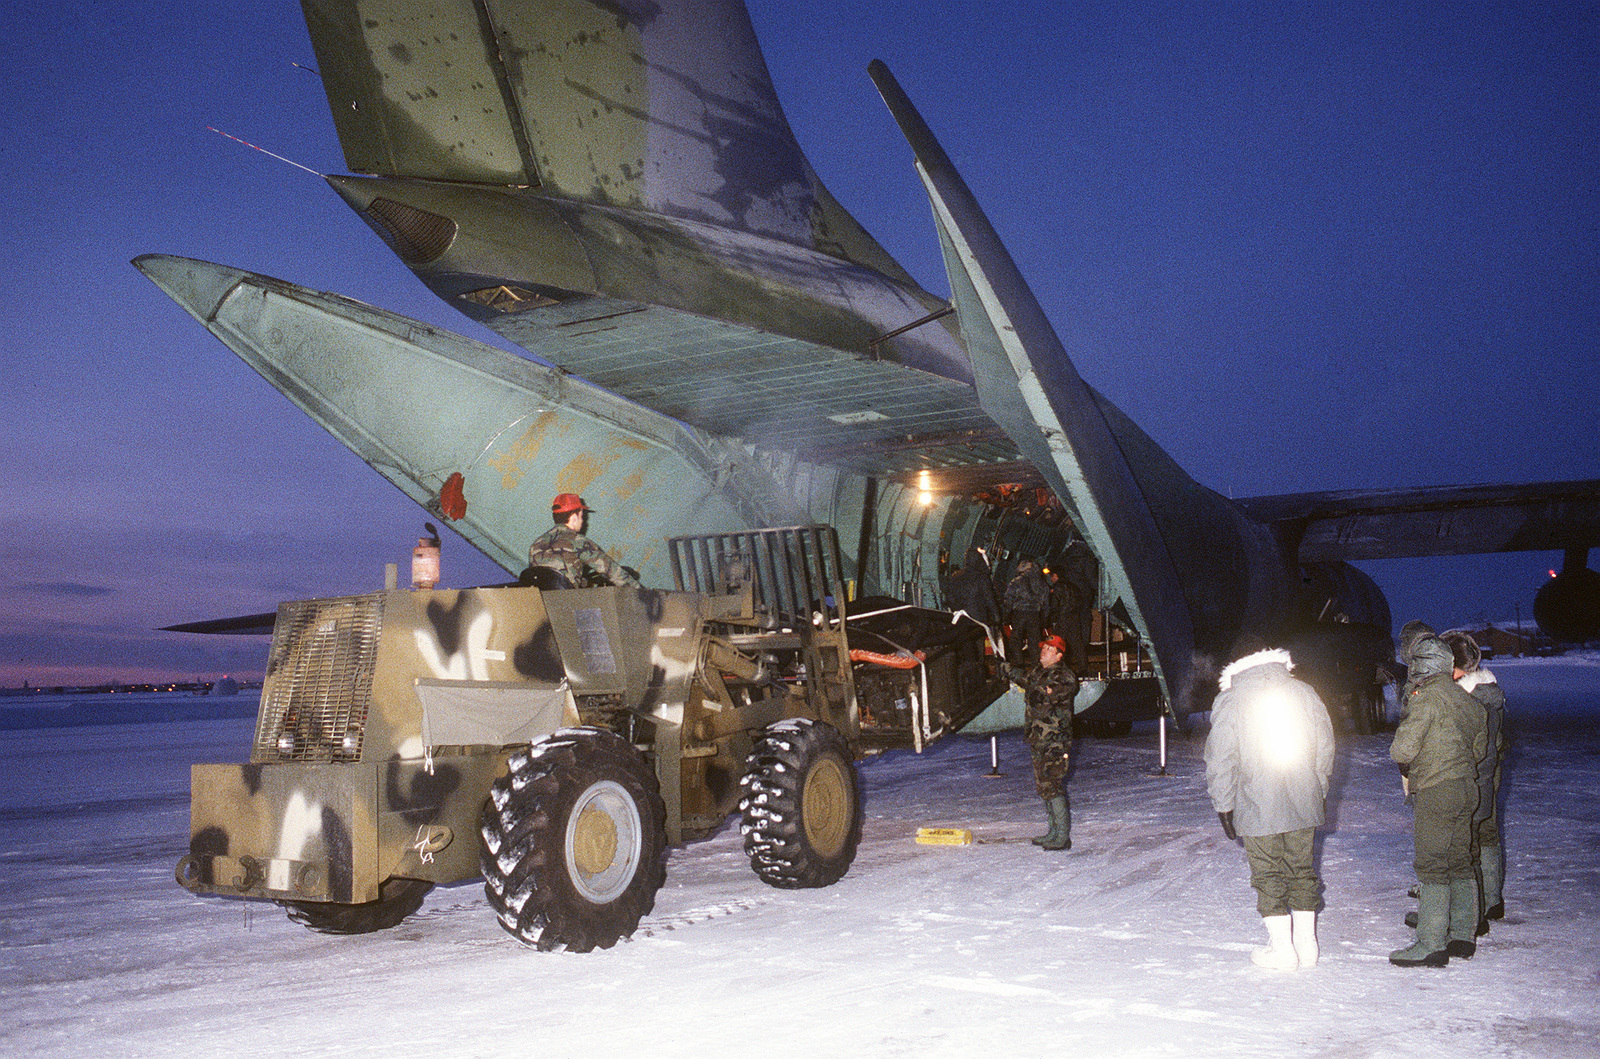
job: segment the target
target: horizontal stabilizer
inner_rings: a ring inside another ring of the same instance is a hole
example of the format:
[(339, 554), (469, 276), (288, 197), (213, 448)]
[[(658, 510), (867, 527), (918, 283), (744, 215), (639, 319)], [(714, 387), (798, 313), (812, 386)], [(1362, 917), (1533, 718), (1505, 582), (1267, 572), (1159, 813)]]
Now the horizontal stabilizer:
[(211, 263), (149, 254), (134, 264), (280, 391), (414, 500), (447, 520), (460, 534), (513, 575), (522, 570), (531, 541), (550, 527), (550, 498), (562, 492), (581, 493), (595, 509), (607, 549), (655, 588), (672, 584), (663, 542), (668, 536), (729, 531), (796, 521), (799, 513), (741, 447), (640, 407), (580, 380), (493, 347), (337, 296)]
[(163, 627), (159, 631), (166, 631), (211, 634), (244, 635), (255, 634), (270, 634), (275, 630), (276, 612), (206, 620)]

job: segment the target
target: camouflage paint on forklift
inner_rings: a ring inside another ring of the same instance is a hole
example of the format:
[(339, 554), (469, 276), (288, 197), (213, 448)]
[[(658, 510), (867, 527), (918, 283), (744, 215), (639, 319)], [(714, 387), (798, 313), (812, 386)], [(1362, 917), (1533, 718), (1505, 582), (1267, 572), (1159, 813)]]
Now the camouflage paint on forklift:
[[(717, 827), (735, 807), (754, 733), (783, 718), (804, 717), (827, 721), (853, 739), (857, 725), (851, 696), (841, 696), (837, 708), (815, 704), (802, 687), (777, 680), (775, 663), (761, 655), (846, 657), (842, 630), (829, 637), (822, 629), (784, 632), (758, 631), (750, 595), (631, 589), (597, 588), (550, 592), (543, 595), (568, 680), (584, 723), (614, 729), (652, 756), (665, 805), (668, 841), (673, 843)], [(838, 641), (820, 653), (816, 640)]]
[(360, 903), (378, 900), (381, 883), (394, 875), (448, 884), (478, 875), (477, 815), (485, 792), (504, 762), (504, 754), (433, 755), (430, 770), (424, 761), (393, 759), (381, 765), (364, 763), (203, 764), (192, 766), (191, 853), (178, 866), (178, 880), (193, 892), (288, 900)]
[[(389, 592), (281, 605), (250, 763), (193, 766), (190, 851), (178, 867), (178, 880), (194, 892), (299, 900), (358, 903), (377, 899), (380, 883), (394, 875), (448, 884), (478, 875), (478, 817), (488, 787), (504, 766), (506, 745), (536, 739), (579, 720), (540, 593), (531, 587)], [(461, 730), (477, 732), (473, 742), (451, 745), (437, 741)], [(439, 734), (431, 746), (423, 738), (429, 729)]]
[(250, 763), (194, 766), (190, 854), (178, 864), (178, 881), (194, 892), (288, 900), (360, 903), (377, 900), (382, 882), (396, 876), (449, 884), (479, 875), (479, 818), (484, 799), (513, 747), (539, 741), (561, 727), (584, 724), (616, 731), (650, 757), (660, 783), (669, 842), (715, 828), (734, 809), (754, 736), (773, 721), (804, 716), (833, 724), (854, 744), (859, 730), (843, 624), (836, 618), (810, 625), (799, 615), (781, 629), (755, 614), (751, 592), (699, 592), (607, 587), (556, 591), (510, 586), (459, 590), (394, 591), (282, 604), (279, 610)]
[[(750, 740), (710, 742), (691, 747), (683, 729), (690, 701), (701, 701), (696, 682), (703, 656), (703, 626), (706, 618), (736, 606), (737, 599), (710, 597), (697, 593), (636, 589), (594, 588), (545, 593), (564, 669), (585, 722), (613, 729), (652, 756), (665, 805), (668, 842), (682, 840), (682, 818), (687, 814), (716, 812), (718, 823), (732, 809)], [(697, 794), (698, 778), (729, 772), (725, 795), (714, 808)], [(695, 762), (685, 773), (679, 755)]]

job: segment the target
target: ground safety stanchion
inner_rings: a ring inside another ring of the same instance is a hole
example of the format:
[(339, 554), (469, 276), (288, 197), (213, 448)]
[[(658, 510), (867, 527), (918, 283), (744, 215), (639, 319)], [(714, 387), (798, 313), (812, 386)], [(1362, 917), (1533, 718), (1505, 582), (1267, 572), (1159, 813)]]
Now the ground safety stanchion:
[(1159, 769), (1157, 775), (1165, 776), (1167, 761), (1167, 712), (1163, 704), (1159, 720)]

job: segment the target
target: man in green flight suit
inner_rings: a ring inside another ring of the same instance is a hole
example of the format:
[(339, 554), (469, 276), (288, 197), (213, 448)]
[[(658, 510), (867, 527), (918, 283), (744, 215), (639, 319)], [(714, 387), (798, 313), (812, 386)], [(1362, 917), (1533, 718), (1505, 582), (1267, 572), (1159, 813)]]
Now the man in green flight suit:
[(529, 566), (552, 570), (567, 582), (567, 587), (581, 587), (585, 583), (584, 574), (587, 567), (610, 583), (636, 586), (640, 583), (629, 571), (583, 534), (587, 514), (592, 510), (577, 494), (563, 493), (554, 498), (551, 509), (554, 526), (533, 542), (529, 552)]
[(1026, 738), (1031, 750), (1036, 788), (1048, 811), (1050, 826), (1047, 833), (1031, 840), (1046, 850), (1070, 850), (1070, 809), (1064, 782), (1068, 771), (1073, 731), (1073, 705), (1079, 683), (1072, 670), (1064, 664), (1065, 642), (1060, 636), (1050, 635), (1040, 642), (1038, 663), (1027, 668), (1006, 665), (1006, 675), (1023, 688), (1026, 704)]
[(1473, 825), (1479, 802), (1477, 767), (1488, 755), (1487, 708), (1455, 682), (1454, 657), (1448, 644), (1434, 636), (1419, 637), (1410, 653), (1406, 701), (1402, 704), (1404, 716), (1394, 735), (1389, 756), (1402, 768), (1402, 788), (1414, 803), (1414, 864), (1420, 885), (1416, 941), (1410, 946), (1390, 953), (1390, 962), (1403, 967), (1443, 967), (1452, 957), (1468, 959), (1476, 953), (1475, 935), (1479, 920), (1477, 867), (1472, 858)]

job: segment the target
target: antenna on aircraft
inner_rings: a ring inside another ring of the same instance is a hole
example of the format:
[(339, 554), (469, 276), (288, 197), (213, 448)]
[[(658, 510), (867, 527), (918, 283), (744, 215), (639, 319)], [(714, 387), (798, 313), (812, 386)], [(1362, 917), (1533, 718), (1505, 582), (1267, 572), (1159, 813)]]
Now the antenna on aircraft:
[(222, 136), (307, 172), (325, 179), (327, 175), (266, 149), (208, 125), (207, 129)]

